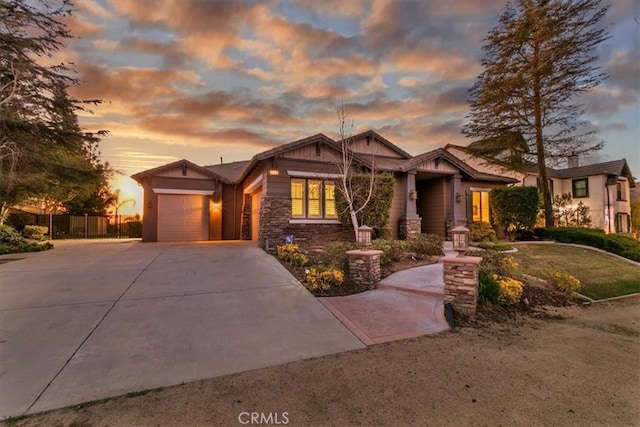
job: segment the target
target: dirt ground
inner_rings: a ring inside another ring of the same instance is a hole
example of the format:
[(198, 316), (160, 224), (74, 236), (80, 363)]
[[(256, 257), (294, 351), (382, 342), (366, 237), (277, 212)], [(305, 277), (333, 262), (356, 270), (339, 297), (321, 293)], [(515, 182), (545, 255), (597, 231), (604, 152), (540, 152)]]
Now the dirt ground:
[(640, 297), (585, 307), (552, 308), (544, 319), (522, 316), (507, 323), (458, 328), (450, 332), (370, 347), (366, 349), (221, 377), (164, 389), (115, 398), (107, 401), (45, 413), (10, 422), (20, 426), (90, 426), (255, 425), (260, 424), (305, 426), (344, 425), (576, 425), (640, 425)]

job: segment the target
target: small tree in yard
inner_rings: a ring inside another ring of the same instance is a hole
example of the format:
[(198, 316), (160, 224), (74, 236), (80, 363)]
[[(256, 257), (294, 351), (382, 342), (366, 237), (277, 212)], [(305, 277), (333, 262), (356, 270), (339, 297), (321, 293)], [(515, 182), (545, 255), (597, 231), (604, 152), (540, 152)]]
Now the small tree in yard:
[(589, 227), (591, 224), (591, 219), (589, 215), (589, 208), (581, 200), (574, 208), (571, 193), (564, 193), (563, 195), (555, 195), (553, 205), (554, 218), (557, 226), (572, 227)]
[[(572, 155), (578, 155), (602, 148), (602, 144), (591, 140), (594, 132), (584, 128), (580, 117), (585, 111), (585, 106), (571, 101), (576, 97), (596, 86), (606, 77), (593, 63), (598, 59), (595, 50), (599, 43), (608, 38), (606, 30), (597, 26), (606, 13), (608, 6), (601, 7), (601, 0), (510, 0), (499, 19), (499, 25), (488, 33), (484, 41), (483, 50), (485, 54), (482, 64), (485, 68), (471, 90), (469, 103), (471, 111), (461, 133), (469, 137), (491, 141), (504, 141), (508, 148), (513, 134), (525, 139), (531, 159), (537, 163), (542, 189), (545, 224), (552, 227), (554, 220), (551, 195), (546, 168), (549, 163), (557, 163)], [(516, 170), (523, 163), (509, 165)]]
[(518, 230), (528, 231), (532, 230), (536, 223), (538, 208), (538, 191), (536, 187), (499, 187), (493, 189), (490, 195), (492, 203), (492, 209), (494, 221), (502, 226), (511, 240), (513, 240)]
[(355, 240), (358, 241), (358, 229), (360, 225), (358, 219), (358, 214), (365, 209), (371, 200), (374, 192), (375, 174), (375, 156), (371, 153), (371, 164), (365, 185), (356, 185), (356, 172), (354, 164), (355, 155), (350, 146), (353, 141), (352, 135), (354, 125), (352, 120), (348, 118), (348, 114), (343, 103), (338, 111), (340, 146), (340, 158), (335, 164), (339, 172), (339, 177), (336, 181), (336, 187), (338, 190), (344, 206), (343, 212), (347, 212), (351, 224), (353, 228)]

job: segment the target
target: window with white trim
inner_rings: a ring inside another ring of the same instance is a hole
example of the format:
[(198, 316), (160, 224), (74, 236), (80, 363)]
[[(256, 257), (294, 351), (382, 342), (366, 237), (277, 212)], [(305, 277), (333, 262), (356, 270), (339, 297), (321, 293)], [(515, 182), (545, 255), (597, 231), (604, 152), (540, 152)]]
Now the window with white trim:
[(472, 191), (472, 222), (490, 222), (489, 207), (489, 191)]
[(291, 178), (291, 195), (292, 217), (297, 218), (320, 219), (333, 219), (337, 218), (335, 198), (335, 183), (329, 180), (315, 179)]

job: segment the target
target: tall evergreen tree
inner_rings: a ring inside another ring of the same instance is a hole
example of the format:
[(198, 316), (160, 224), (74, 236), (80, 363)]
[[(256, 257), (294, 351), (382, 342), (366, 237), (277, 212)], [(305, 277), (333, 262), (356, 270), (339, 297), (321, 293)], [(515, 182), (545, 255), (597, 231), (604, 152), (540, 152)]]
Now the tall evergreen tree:
[(470, 113), (461, 133), (469, 137), (495, 141), (516, 133), (521, 134), (527, 143), (531, 159), (537, 162), (541, 181), (546, 225), (553, 225), (552, 199), (548, 182), (546, 167), (563, 160), (572, 155), (579, 155), (603, 148), (603, 143), (593, 141), (593, 132), (581, 119), (586, 107), (576, 101), (576, 97), (601, 83), (607, 77), (597, 68), (595, 48), (608, 37), (606, 30), (598, 25), (609, 7), (601, 5), (601, 0), (510, 0), (500, 17), (498, 26), (490, 31), (484, 40), (482, 65), (485, 69), (470, 91)]
[(0, 0), (0, 225), (4, 220), (10, 206), (34, 200), (49, 207), (58, 206), (82, 193), (91, 193), (101, 186), (108, 175), (108, 168), (100, 164), (97, 151), (98, 137), (106, 132), (95, 135), (84, 132), (78, 124), (77, 112), (85, 109), (85, 105), (100, 101), (79, 101), (69, 95), (68, 88), (78, 83), (72, 67), (66, 64), (49, 66), (42, 64), (64, 46), (64, 42), (71, 36), (61, 19), (72, 13), (72, 5), (69, 0), (47, 1), (33, 3), (25, 0)]

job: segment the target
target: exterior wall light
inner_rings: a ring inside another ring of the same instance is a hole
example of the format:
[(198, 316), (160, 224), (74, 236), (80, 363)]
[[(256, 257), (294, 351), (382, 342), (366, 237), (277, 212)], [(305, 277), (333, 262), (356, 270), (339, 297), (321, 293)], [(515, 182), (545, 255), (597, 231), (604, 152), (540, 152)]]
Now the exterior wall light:
[(371, 245), (372, 232), (372, 228), (365, 225), (363, 225), (358, 228), (358, 243), (359, 243), (366, 246)]
[(416, 190), (410, 190), (409, 193), (409, 199), (412, 200), (417, 200), (417, 194)]
[(279, 170), (277, 169), (269, 169), (268, 174), (270, 176), (279, 176)]
[(469, 248), (469, 232), (470, 230), (463, 226), (457, 226), (451, 230), (453, 242), (453, 249), (458, 252), (458, 256), (460, 257), (464, 256), (464, 254)]

